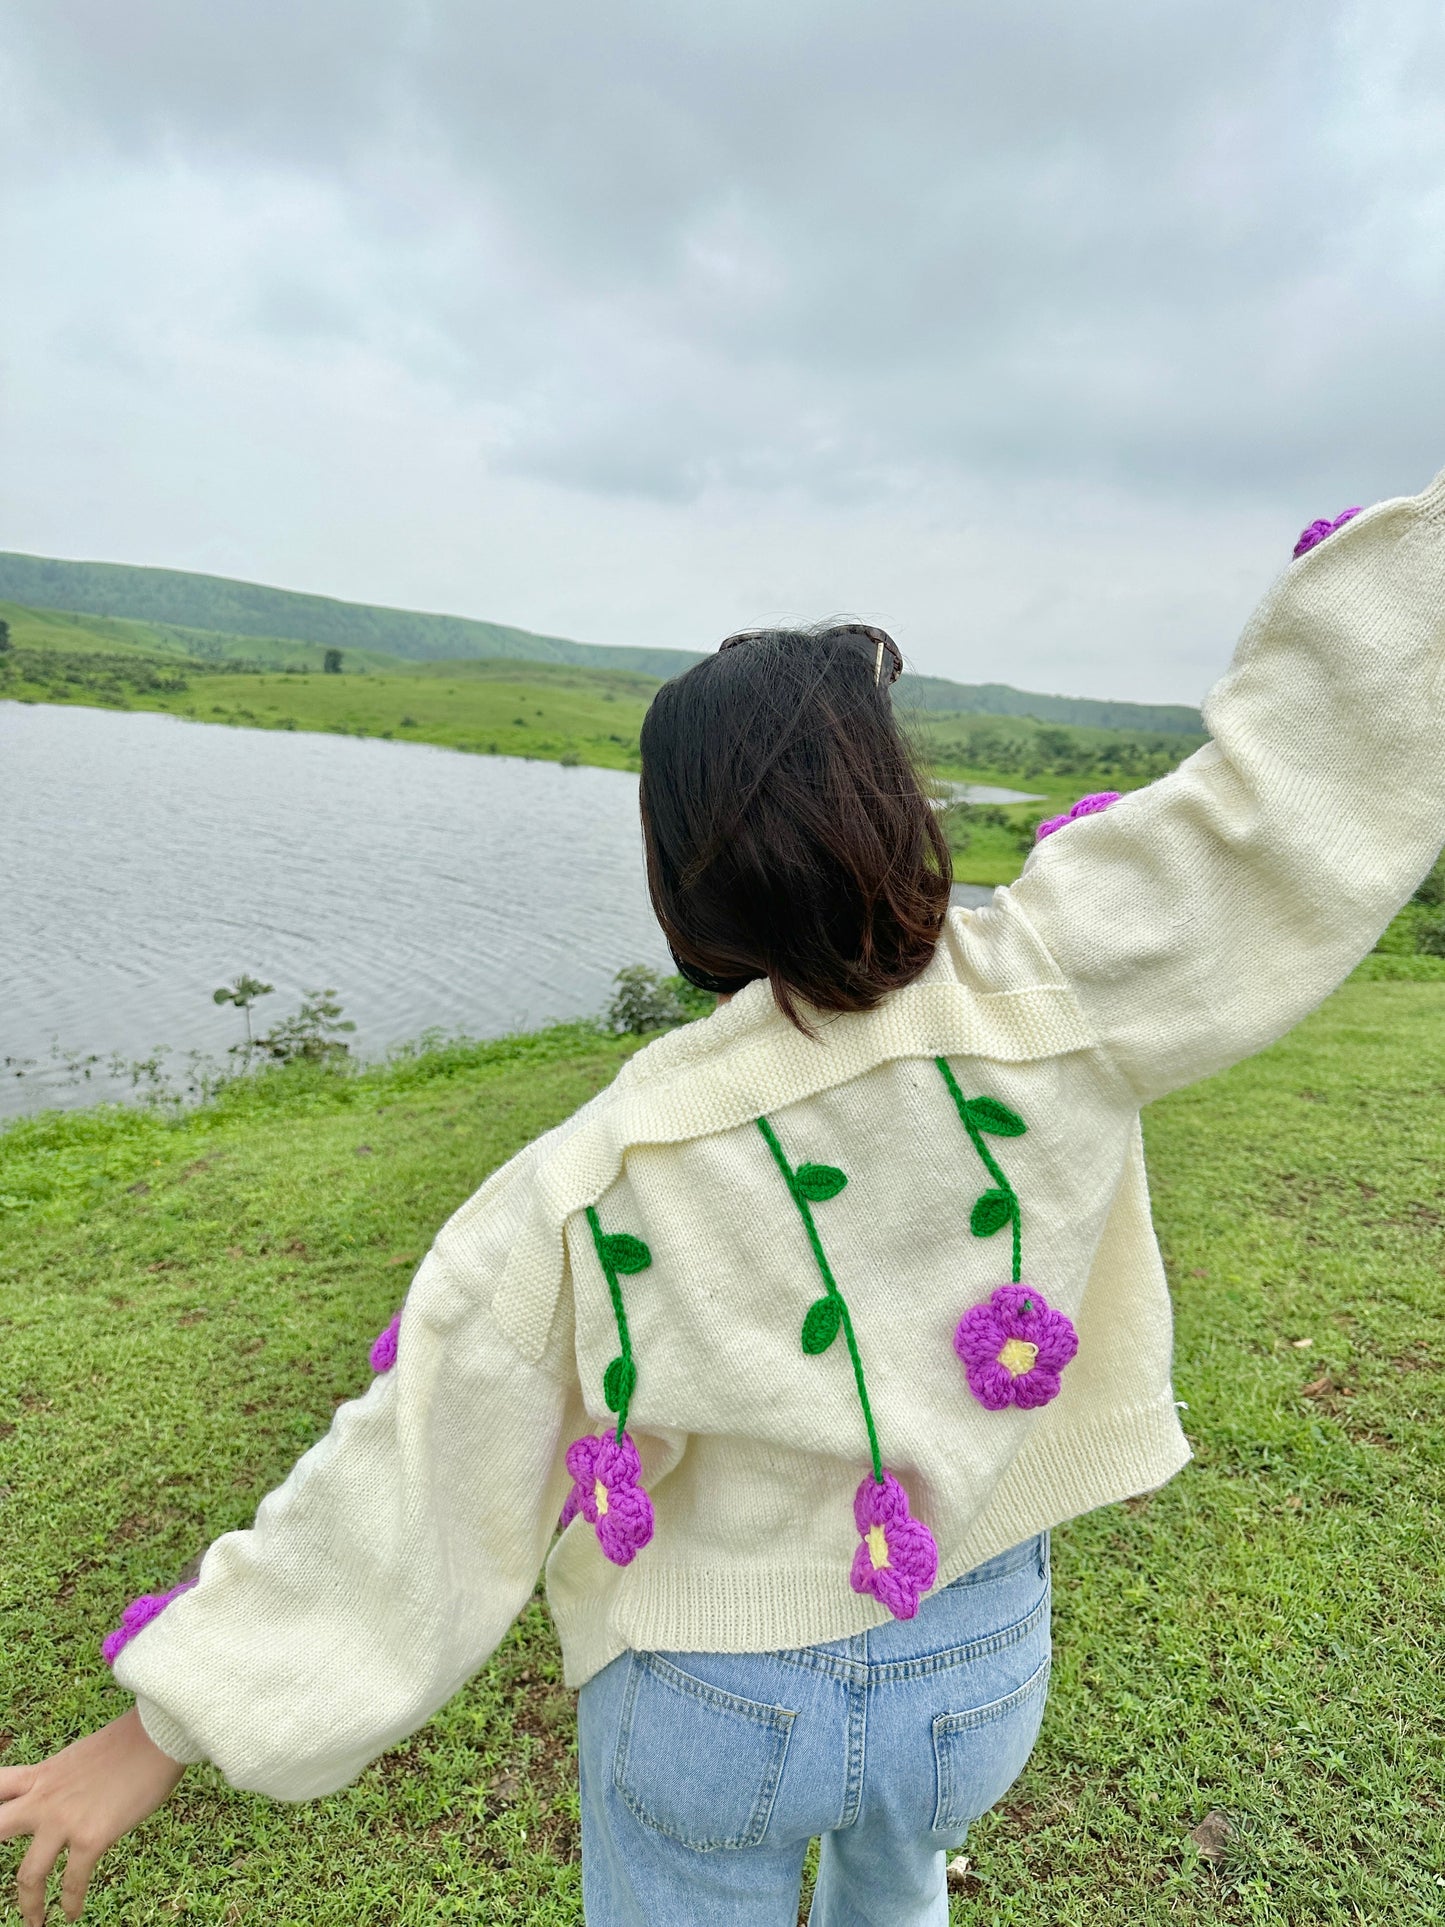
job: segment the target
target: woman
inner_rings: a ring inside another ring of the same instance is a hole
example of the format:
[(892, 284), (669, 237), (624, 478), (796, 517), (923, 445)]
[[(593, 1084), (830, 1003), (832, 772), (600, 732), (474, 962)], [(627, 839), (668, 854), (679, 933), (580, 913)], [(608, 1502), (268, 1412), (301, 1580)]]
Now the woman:
[(1160, 783), (1049, 827), (1017, 882), (980, 911), (947, 911), (948, 856), (890, 713), (897, 647), (871, 628), (743, 635), (659, 692), (643, 729), (642, 805), (651, 896), (681, 969), (722, 998), (718, 1011), (639, 1050), (605, 1091), (498, 1170), (440, 1231), (375, 1362), (383, 1369), (240, 1530), (209, 1547), (195, 1582), (133, 1607), (106, 1645), (136, 1707), (44, 1762), (0, 1769), (0, 1836), (35, 1835), (19, 1879), (27, 1927), (41, 1922), (45, 1873), (68, 1846), (63, 1901), (75, 1919), (97, 1857), (168, 1796), (189, 1761), (211, 1759), (233, 1785), (296, 1801), (333, 1792), (426, 1720), (486, 1661), (547, 1564), (548, 1595), (579, 1704), (585, 1910), (590, 1923), (793, 1922), (808, 1839), (823, 1837), (814, 1925), (945, 1922), (944, 1856), (1022, 1768), (1041, 1722), (1049, 1667), (1047, 1531), (1082, 1511), (1159, 1486), (1188, 1460), (1170, 1383), (1171, 1310), (1149, 1218), (1139, 1108), (1262, 1047), (1315, 1007), (1374, 942), (1445, 840), (1445, 473), (1426, 490), (1308, 530), (1204, 708), (1212, 740)]

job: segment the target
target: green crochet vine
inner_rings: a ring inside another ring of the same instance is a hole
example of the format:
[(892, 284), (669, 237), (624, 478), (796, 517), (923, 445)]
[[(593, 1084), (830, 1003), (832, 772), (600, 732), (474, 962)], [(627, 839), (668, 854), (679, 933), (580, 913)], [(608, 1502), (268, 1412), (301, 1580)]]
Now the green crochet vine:
[(978, 1238), (991, 1236), (1008, 1224), (1012, 1232), (1012, 1282), (1021, 1282), (1021, 1231), (1019, 1199), (1005, 1173), (984, 1142), (984, 1133), (1002, 1137), (1017, 1137), (1027, 1132), (1026, 1123), (1013, 1111), (993, 1097), (966, 1098), (944, 1056), (934, 1059), (948, 1088), (973, 1146), (994, 1184), (975, 1200), (970, 1217), (971, 1230)]
[(885, 1481), (875, 1426), (866, 1390), (863, 1369), (847, 1305), (836, 1284), (816, 1227), (810, 1205), (836, 1197), (848, 1182), (844, 1171), (833, 1165), (805, 1163), (793, 1169), (767, 1117), (757, 1117), (757, 1123), (799, 1211), (825, 1287), (824, 1294), (809, 1306), (801, 1327), (802, 1350), (812, 1356), (828, 1350), (841, 1328), (850, 1356), (869, 1441), (874, 1479), (881, 1486)]
[(619, 1274), (634, 1274), (647, 1268), (652, 1262), (650, 1250), (644, 1241), (630, 1233), (603, 1233), (595, 1207), (588, 1205), (586, 1211), (597, 1255), (607, 1281), (619, 1337), (620, 1353), (609, 1364), (604, 1375), (603, 1390), (607, 1408), (618, 1413), (616, 1439), (621, 1442), (637, 1376), (619, 1278)]

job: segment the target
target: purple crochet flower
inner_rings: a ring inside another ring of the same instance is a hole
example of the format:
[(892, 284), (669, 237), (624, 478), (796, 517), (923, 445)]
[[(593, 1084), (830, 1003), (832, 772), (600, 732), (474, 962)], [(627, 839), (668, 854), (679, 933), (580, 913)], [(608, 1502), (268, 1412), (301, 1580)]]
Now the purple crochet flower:
[(1297, 558), (1307, 552), (1355, 516), (1361, 512), (1360, 504), (1343, 510), (1334, 520), (1321, 519), (1314, 521), (1302, 531), (1293, 549), (1293, 557)]
[(872, 1594), (899, 1620), (914, 1617), (922, 1594), (931, 1588), (937, 1575), (938, 1551), (929, 1528), (910, 1516), (907, 1494), (895, 1475), (885, 1473), (881, 1485), (870, 1473), (859, 1485), (854, 1502), (855, 1519), (862, 1541), (855, 1551), (849, 1580), (855, 1592)]
[(1074, 804), (1068, 812), (1046, 820), (1038, 825), (1035, 836), (1036, 842), (1053, 833), (1073, 820), (1104, 810), (1119, 799), (1120, 792), (1099, 792), (1087, 795)]
[(641, 1460), (631, 1436), (624, 1432), (620, 1440), (609, 1433), (598, 1436), (586, 1435), (574, 1441), (567, 1450), (565, 1463), (575, 1481), (558, 1523), (565, 1527), (579, 1512), (595, 1527), (602, 1552), (613, 1563), (624, 1567), (653, 1536), (654, 1516), (650, 1499), (640, 1484)]
[(371, 1367), (374, 1372), (381, 1373), (391, 1370), (396, 1360), (400, 1315), (399, 1310), (373, 1343), (369, 1356)]
[(954, 1347), (965, 1368), (969, 1388), (984, 1406), (996, 1412), (1013, 1405), (1028, 1410), (1050, 1402), (1061, 1390), (1060, 1374), (1078, 1350), (1077, 1332), (1067, 1315), (1049, 1307), (1036, 1289), (1022, 1282), (996, 1288), (988, 1300), (967, 1310), (955, 1330)]
[(170, 1601), (196, 1584), (196, 1579), (192, 1578), (181, 1582), (165, 1593), (142, 1595), (132, 1600), (124, 1609), (120, 1625), (106, 1636), (101, 1645), (102, 1658), (107, 1665), (112, 1665), (120, 1652), (136, 1634), (157, 1617)]

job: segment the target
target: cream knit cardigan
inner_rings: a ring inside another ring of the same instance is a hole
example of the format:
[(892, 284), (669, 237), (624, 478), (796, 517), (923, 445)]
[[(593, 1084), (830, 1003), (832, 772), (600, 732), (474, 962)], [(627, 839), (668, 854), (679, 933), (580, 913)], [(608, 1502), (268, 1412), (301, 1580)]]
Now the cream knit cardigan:
[[(1375, 504), (1282, 572), (1204, 708), (1212, 740), (1167, 777), (1046, 839), (986, 909), (953, 911), (929, 968), (870, 1013), (823, 1019), (816, 1041), (789, 1027), (758, 980), (710, 1017), (662, 1036), (632, 1057), (608, 1089), (496, 1171), (442, 1229), (405, 1297), (395, 1367), (346, 1404), (243, 1530), (225, 1532), (207, 1549), (197, 1581), (124, 1648), (114, 1666), (154, 1740), (177, 1760), (212, 1760), (233, 1785), (299, 1801), (341, 1788), (450, 1699), (489, 1657), (532, 1590), (568, 1490), (567, 1443), (611, 1423), (600, 1389), (617, 1331), (584, 1210), (595, 1203), (604, 1229), (645, 1238), (653, 1264), (622, 1280), (639, 1376), (629, 1418), (657, 1518), (654, 1538), (625, 1569), (607, 1563), (585, 1518), (572, 1522), (546, 1560), (548, 1594), (573, 1686), (628, 1648), (761, 1650), (835, 1639), (884, 1622), (885, 1609), (849, 1588), (853, 1494), (870, 1463), (857, 1392), (843, 1346), (805, 1356), (799, 1324), (821, 1286), (800, 1218), (754, 1119), (766, 1113), (790, 1159), (841, 1165), (848, 1186), (816, 1211), (821, 1238), (853, 1319), (883, 1454), (941, 1551), (937, 1586), (1046, 1526), (1163, 1483), (1190, 1457), (1171, 1387), (1171, 1308), (1150, 1218), (1138, 1114), (1142, 1104), (1259, 1050), (1302, 1018), (1348, 973), (1423, 876), (1445, 835), (1445, 472), (1421, 495)], [(935, 1063), (945, 1053), (966, 1095), (1000, 1098), (1028, 1127), (994, 1147), (1021, 1202), (1023, 1277), (1074, 1320), (1080, 1344), (1055, 1400), (1034, 1411), (988, 1411), (971, 1394), (951, 1341), (960, 1314), (1009, 1279), (1008, 1235), (972, 1236), (968, 1209), (986, 1181)]]

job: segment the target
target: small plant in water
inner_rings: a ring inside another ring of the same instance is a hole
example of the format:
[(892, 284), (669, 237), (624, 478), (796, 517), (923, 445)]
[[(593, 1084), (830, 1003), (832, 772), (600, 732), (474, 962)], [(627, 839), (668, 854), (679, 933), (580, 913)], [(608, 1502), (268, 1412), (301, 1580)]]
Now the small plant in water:
[(343, 1019), (343, 1009), (333, 988), (305, 990), (298, 1013), (280, 1021), (271, 1032), (255, 1040), (257, 1047), (278, 1063), (332, 1061), (349, 1055), (349, 1047), (340, 1034), (355, 1032), (355, 1022)]
[(233, 985), (219, 987), (212, 993), (215, 1004), (233, 1003), (241, 1010), (245, 1019), (246, 1033), (244, 1052), (248, 1059), (254, 1045), (250, 1010), (259, 997), (273, 993), (275, 987), (242, 972)]

